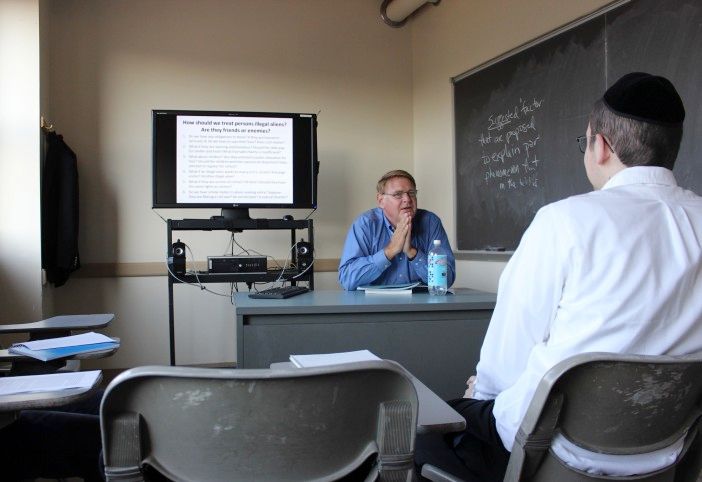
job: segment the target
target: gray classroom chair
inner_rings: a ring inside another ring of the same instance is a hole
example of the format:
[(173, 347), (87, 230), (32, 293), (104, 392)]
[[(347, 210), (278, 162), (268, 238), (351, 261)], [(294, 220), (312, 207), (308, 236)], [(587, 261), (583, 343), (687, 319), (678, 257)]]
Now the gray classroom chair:
[[(548, 371), (539, 384), (518, 433), (508, 465), (505, 481), (551, 481), (566, 482), (617, 481), (631, 480), (651, 482), (697, 480), (702, 462), (702, 443), (697, 435), (702, 407), (702, 354), (686, 357), (621, 355), (608, 353), (585, 353), (566, 359)], [(549, 449), (553, 435), (559, 432), (577, 445), (591, 451), (612, 454), (629, 454), (646, 453), (668, 446), (687, 433), (684, 448), (674, 465), (653, 473), (622, 477), (593, 475), (571, 468), (559, 460)], [(455, 482), (461, 480), (435, 467), (427, 465), (422, 468), (422, 476), (434, 481)]]
[(107, 480), (148, 480), (152, 469), (173, 480), (281, 481), (332, 481), (351, 473), (362, 474), (360, 480), (414, 481), (413, 455), (417, 420), (417, 396), (413, 384), (399, 365), (389, 361), (369, 361), (332, 366), (291, 370), (190, 368), (186, 367), (143, 367), (127, 370), (114, 379), (106, 389), (100, 412), (104, 457)]

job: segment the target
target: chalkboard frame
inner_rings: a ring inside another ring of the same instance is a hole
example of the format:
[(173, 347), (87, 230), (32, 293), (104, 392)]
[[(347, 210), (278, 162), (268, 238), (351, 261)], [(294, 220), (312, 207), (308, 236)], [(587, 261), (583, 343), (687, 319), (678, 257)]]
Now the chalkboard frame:
[[(529, 49), (533, 48), (545, 42), (606, 14), (631, 2), (631, 0), (617, 0), (589, 13), (505, 52), (450, 79), (453, 87), (452, 94), (454, 136), (453, 149), (453, 172), (458, 178), (458, 159), (457, 148), (459, 140), (456, 128), (456, 84), (462, 80)], [(463, 260), (496, 261), (508, 261), (514, 251), (467, 250), (454, 249), (456, 259)], [(453, 183), (454, 195), (453, 211), (456, 229), (456, 248), (458, 248), (459, 222), (459, 200), (457, 183)]]

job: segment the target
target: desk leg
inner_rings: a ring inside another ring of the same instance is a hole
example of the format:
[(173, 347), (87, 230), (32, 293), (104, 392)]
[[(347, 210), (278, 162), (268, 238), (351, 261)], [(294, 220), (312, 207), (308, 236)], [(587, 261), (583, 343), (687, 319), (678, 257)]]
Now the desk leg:
[[(169, 336), (170, 358), (170, 365), (175, 367), (175, 345), (174, 322), (174, 312), (173, 289), (173, 278), (169, 270), (167, 274), (168, 282), (168, 300), (169, 322)], [(167, 240), (166, 251), (168, 254), (170, 260), (173, 256), (172, 247), (172, 219), (167, 219)]]
[(173, 282), (172, 277), (168, 273), (168, 293), (169, 327), (169, 334), (170, 356), (170, 365), (175, 367), (175, 344), (174, 321), (174, 313), (173, 290)]

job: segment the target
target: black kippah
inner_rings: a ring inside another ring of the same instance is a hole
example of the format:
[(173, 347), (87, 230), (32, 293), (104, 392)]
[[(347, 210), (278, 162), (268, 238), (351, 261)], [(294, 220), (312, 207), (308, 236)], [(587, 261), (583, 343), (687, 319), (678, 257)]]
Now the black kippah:
[(633, 72), (625, 75), (621, 78), (606, 91), (603, 97), (604, 104), (613, 112), (618, 115), (640, 121), (665, 125), (674, 125), (682, 123), (685, 117), (685, 111), (682, 101), (675, 88), (670, 81), (663, 77), (640, 72)]

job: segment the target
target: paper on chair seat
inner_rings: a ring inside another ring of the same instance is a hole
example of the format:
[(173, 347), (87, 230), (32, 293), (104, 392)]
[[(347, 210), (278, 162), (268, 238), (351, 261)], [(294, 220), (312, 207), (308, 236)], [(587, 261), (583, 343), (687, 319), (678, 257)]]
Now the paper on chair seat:
[(297, 368), (305, 368), (331, 365), (364, 361), (380, 360), (381, 359), (368, 350), (360, 350), (356, 351), (322, 354), (296, 355), (290, 355), (289, 359)]
[(30, 342), (17, 343), (10, 346), (8, 350), (9, 353), (31, 357), (42, 361), (46, 361), (86, 354), (103, 352), (106, 353), (116, 350), (119, 346), (119, 342), (104, 335), (91, 332), (83, 334), (56, 338), (38, 340)]
[(21, 347), (33, 350), (42, 350), (63, 347), (114, 342), (114, 340), (102, 334), (92, 332), (75, 335), (24, 342), (12, 344), (12, 347)]
[(94, 370), (83, 372), (72, 372), (53, 374), (4, 377), (0, 378), (0, 395), (10, 395), (24, 393), (58, 391), (79, 388), (90, 388), (96, 383), (97, 379), (100, 375), (100, 370)]

